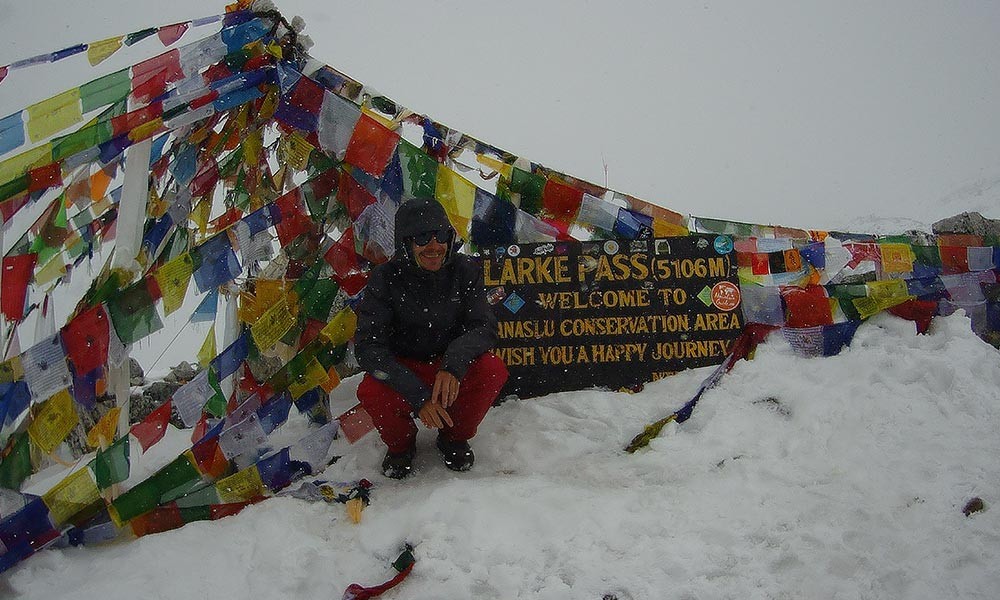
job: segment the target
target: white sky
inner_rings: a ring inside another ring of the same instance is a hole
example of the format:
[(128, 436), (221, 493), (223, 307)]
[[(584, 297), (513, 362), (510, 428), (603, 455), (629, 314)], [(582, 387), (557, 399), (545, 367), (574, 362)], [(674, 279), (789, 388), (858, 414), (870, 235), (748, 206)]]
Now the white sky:
[[(836, 228), (875, 222), (877, 217), (910, 217), (923, 224), (970, 208), (1000, 218), (1000, 4), (988, 2), (703, 2), (666, 5), (660, 2), (601, 3), (593, 2), (344, 2), (284, 0), (278, 6), (287, 17), (301, 14), (316, 45), (310, 53), (415, 110), (535, 162), (603, 184), (605, 163), (610, 187), (689, 214), (818, 228)], [(82, 3), (0, 0), (0, 64), (78, 43), (219, 12), (225, 4), (177, 0), (167, 3), (98, 1)], [(12, 72), (0, 86), (0, 116), (133, 61), (91, 67), (80, 55), (59, 64)], [(161, 48), (154, 38), (135, 46), (151, 56)]]

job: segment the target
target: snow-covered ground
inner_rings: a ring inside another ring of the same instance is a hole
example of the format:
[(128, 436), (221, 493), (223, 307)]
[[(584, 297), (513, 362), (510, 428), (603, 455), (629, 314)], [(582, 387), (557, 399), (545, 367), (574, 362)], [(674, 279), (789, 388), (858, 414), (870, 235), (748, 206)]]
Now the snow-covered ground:
[[(219, 521), (192, 523), (178, 530), (103, 546), (43, 551), (6, 574), (5, 593), (25, 598), (211, 598), (218, 600), (257, 598), (338, 599), (349, 583), (379, 584), (395, 573), (388, 567), (406, 541), (413, 544), (417, 561), (412, 575), (385, 598), (737, 598), (995, 598), (1000, 585), (1000, 512), (994, 508), (1000, 496), (1000, 354), (972, 334), (967, 319), (959, 314), (935, 320), (929, 335), (915, 335), (913, 323), (882, 314), (860, 327), (852, 346), (836, 357), (807, 359), (796, 356), (780, 335), (772, 335), (750, 362), (742, 362), (705, 396), (687, 423), (669, 426), (647, 449), (630, 456), (620, 449), (647, 423), (681, 406), (708, 371), (690, 371), (652, 384), (634, 395), (588, 390), (506, 403), (489, 413), (474, 444), (479, 459), (469, 474), (448, 472), (431, 448), (432, 434), (422, 429), (416, 476), (398, 483), (376, 474), (382, 451), (374, 433), (352, 446), (338, 439), (333, 450), (344, 457), (322, 475), (338, 482), (366, 477), (374, 482), (372, 502), (359, 525), (351, 524), (342, 506), (278, 497)], [(352, 403), (357, 377), (333, 391), (335, 409)], [(985, 500), (986, 510), (966, 517), (961, 509), (975, 495)]]

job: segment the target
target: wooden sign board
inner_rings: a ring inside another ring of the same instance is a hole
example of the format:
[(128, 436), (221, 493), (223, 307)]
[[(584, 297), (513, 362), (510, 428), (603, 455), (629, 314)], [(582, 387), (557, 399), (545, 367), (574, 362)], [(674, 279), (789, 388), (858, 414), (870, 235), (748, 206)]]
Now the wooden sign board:
[(500, 341), (497, 353), (509, 367), (510, 379), (502, 394), (525, 398), (556, 392), (594, 387), (616, 389), (635, 386), (685, 369), (720, 364), (743, 327), (736, 259), (731, 237), (722, 235), (693, 235), (682, 237), (619, 241), (615, 240), (521, 244), (486, 249), (483, 254), (483, 274), (489, 300), (497, 315)]

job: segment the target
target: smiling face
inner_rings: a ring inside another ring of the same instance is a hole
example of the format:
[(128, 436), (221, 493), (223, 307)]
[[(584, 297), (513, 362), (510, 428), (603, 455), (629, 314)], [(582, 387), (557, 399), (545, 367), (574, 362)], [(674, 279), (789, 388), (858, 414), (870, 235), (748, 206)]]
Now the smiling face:
[(448, 251), (448, 244), (440, 242), (433, 237), (424, 245), (419, 245), (411, 241), (413, 254), (415, 258), (417, 265), (423, 269), (434, 272), (440, 270), (446, 260)]

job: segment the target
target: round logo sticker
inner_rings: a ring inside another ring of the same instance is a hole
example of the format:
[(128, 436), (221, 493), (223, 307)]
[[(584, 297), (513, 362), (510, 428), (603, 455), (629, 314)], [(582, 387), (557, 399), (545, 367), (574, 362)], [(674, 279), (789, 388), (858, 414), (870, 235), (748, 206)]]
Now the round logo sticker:
[(734, 249), (732, 237), (721, 235), (714, 239), (714, 249), (720, 254), (728, 254)]
[(512, 256), (510, 257), (515, 257), (519, 256), (520, 252), (520, 248), (516, 245), (510, 245), (507, 249), (508, 255)]
[(610, 254), (616, 254), (619, 250), (619, 244), (615, 241), (609, 240), (604, 243), (604, 249), (605, 253)]
[(741, 298), (739, 287), (731, 282), (723, 281), (714, 285), (711, 292), (712, 302), (718, 309), (725, 311), (730, 311), (734, 309), (739, 305)]

